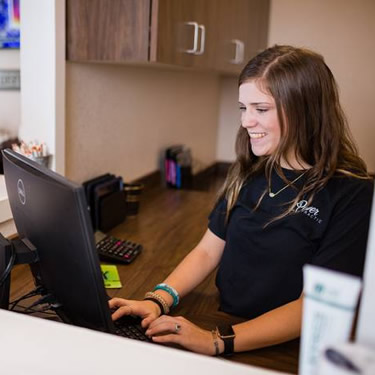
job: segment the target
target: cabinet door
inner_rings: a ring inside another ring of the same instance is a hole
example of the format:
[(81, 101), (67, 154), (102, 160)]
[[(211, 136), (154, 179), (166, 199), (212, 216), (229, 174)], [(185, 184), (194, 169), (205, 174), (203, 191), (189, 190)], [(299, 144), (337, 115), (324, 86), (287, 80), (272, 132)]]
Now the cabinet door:
[(218, 22), (217, 27), (218, 35), (216, 49), (216, 69), (223, 72), (235, 73), (239, 73), (247, 62), (262, 49), (266, 48), (268, 31), (269, 5), (269, 0), (213, 0), (217, 6), (217, 18)]
[(150, 0), (67, 0), (67, 59), (75, 61), (112, 61), (116, 62), (129, 61), (148, 61), (149, 37)]
[(151, 30), (150, 57), (150, 61), (174, 65), (193, 67), (212, 68), (214, 64), (215, 54), (216, 33), (214, 29), (216, 22), (216, 7), (212, 7), (212, 0), (153, 0), (152, 5)]

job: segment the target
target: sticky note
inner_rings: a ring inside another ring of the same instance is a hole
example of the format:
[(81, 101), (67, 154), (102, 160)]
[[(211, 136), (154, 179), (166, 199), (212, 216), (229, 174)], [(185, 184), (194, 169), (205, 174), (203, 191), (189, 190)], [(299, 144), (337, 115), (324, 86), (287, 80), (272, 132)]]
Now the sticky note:
[(114, 265), (101, 265), (101, 269), (105, 288), (121, 288), (122, 286), (120, 278), (118, 272), (117, 267)]

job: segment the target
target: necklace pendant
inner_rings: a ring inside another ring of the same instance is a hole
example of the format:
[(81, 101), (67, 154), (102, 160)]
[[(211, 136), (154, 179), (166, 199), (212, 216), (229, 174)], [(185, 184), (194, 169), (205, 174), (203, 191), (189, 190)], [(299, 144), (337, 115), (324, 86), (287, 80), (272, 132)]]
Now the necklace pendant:
[(271, 187), (270, 185), (269, 187), (269, 192), (268, 194), (270, 198), (273, 198), (280, 193), (286, 189), (291, 186), (307, 173), (307, 171), (305, 171), (292, 181), (290, 182), (282, 188), (275, 193), (274, 193), (270, 191)]

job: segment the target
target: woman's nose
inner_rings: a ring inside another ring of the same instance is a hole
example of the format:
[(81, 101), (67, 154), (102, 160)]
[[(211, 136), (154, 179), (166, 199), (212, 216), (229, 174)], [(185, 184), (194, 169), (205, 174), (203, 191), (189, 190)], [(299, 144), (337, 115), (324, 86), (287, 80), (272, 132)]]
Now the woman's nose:
[(255, 117), (248, 111), (245, 111), (242, 115), (241, 121), (244, 128), (250, 128), (255, 126), (257, 122)]

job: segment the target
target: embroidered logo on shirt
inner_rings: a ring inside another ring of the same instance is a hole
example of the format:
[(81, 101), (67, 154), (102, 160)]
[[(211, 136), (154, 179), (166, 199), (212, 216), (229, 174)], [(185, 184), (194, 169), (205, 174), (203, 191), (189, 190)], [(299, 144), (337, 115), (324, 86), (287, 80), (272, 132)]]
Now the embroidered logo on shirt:
[(319, 209), (315, 207), (311, 206), (307, 206), (308, 203), (307, 200), (302, 200), (298, 202), (295, 209), (295, 212), (301, 212), (306, 215), (313, 220), (319, 224), (321, 224), (322, 220), (323, 219), (320, 219), (318, 215), (319, 213)]

